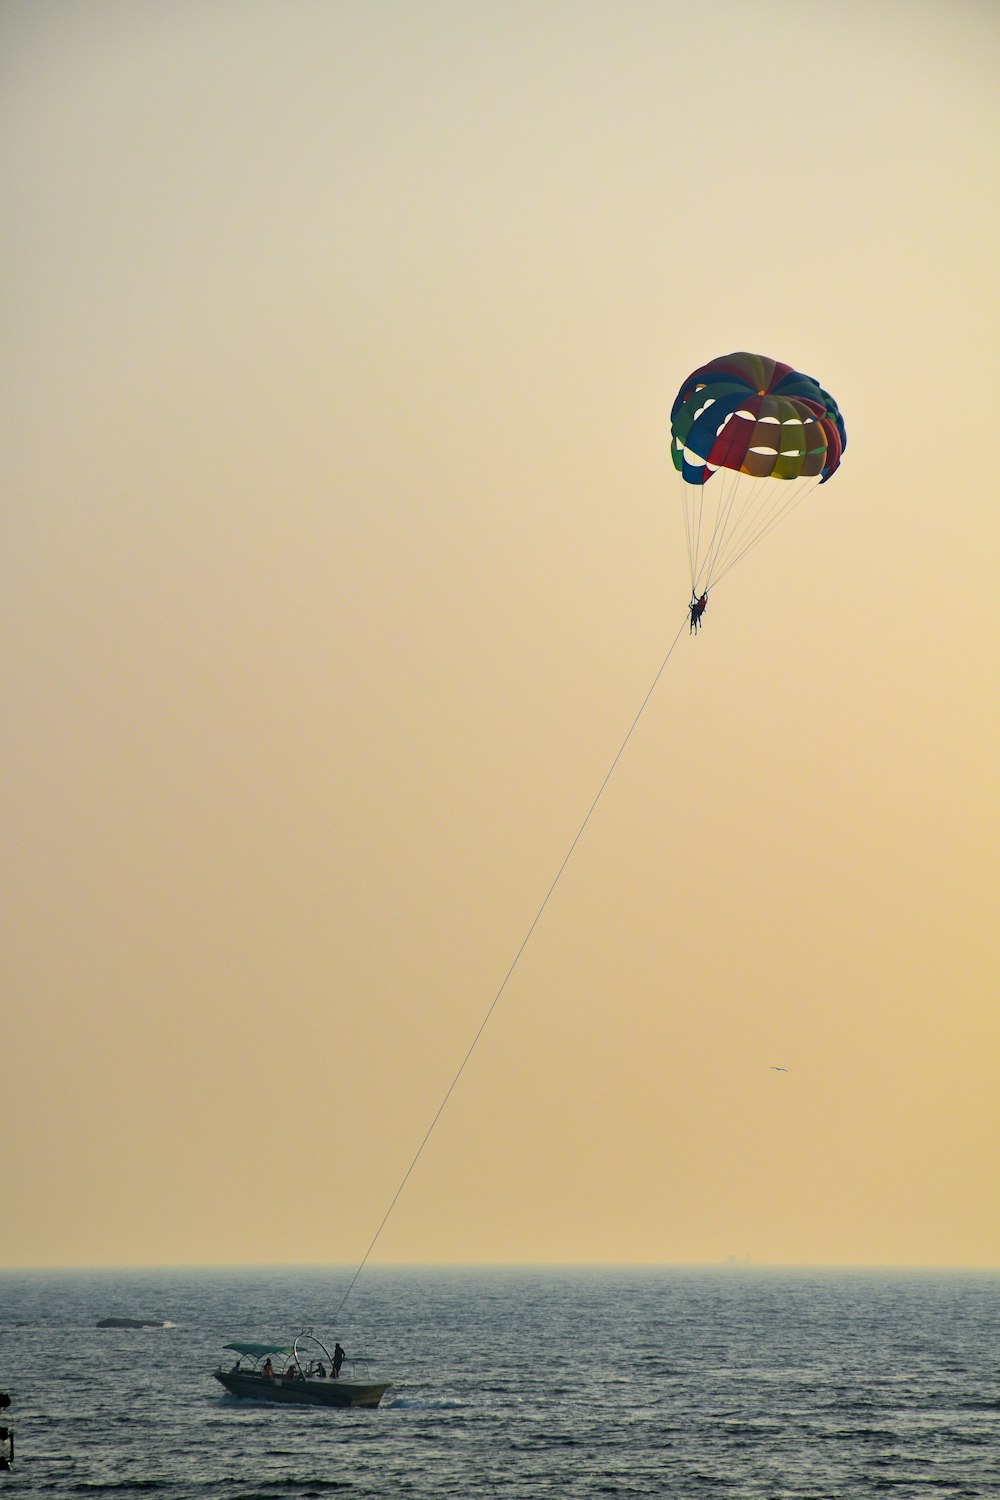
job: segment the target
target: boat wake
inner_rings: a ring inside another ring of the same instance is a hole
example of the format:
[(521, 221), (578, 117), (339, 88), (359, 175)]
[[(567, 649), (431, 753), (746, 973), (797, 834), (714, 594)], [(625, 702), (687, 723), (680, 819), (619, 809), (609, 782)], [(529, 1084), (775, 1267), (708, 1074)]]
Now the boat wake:
[(429, 1398), (399, 1396), (386, 1404), (390, 1409), (403, 1410), (442, 1410), (465, 1409), (469, 1407), (471, 1403), (458, 1398)]

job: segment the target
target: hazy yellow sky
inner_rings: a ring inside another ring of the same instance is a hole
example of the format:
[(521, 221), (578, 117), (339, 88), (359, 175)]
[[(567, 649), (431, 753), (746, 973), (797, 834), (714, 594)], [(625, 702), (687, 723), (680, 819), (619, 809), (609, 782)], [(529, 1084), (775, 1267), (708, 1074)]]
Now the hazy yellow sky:
[(992, 0), (679, 4), (669, 0), (215, 0), (4, 0), (0, 15), (3, 806), (3, 1176), (0, 1265), (359, 1261), (683, 619), (689, 583), (667, 414), (681, 378), (708, 358), (745, 347), (813, 373), (839, 400), (850, 436), (843, 468), (715, 591), (701, 638), (683, 637), (376, 1251), (378, 1261), (721, 1261), (1000, 1265), (998, 944), (997, 291), (1000, 14)]

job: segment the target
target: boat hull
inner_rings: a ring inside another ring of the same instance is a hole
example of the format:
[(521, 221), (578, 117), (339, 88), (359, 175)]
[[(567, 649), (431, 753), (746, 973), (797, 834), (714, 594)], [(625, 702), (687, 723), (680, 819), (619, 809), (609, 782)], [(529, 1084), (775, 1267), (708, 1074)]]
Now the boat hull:
[(214, 1372), (216, 1379), (233, 1395), (246, 1399), (337, 1407), (377, 1407), (391, 1383), (363, 1383), (338, 1379), (287, 1379), (281, 1376), (270, 1377), (248, 1371), (227, 1371), (219, 1370)]

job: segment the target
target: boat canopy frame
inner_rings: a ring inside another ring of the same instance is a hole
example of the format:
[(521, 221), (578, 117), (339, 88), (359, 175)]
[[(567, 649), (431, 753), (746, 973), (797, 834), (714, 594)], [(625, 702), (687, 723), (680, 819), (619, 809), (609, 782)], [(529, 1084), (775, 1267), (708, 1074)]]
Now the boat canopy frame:
[[(251, 1372), (256, 1372), (264, 1359), (272, 1355), (291, 1357), (303, 1379), (308, 1379), (307, 1365), (311, 1368), (316, 1359), (299, 1347), (304, 1343), (315, 1345), (327, 1362), (327, 1367), (331, 1374), (334, 1368), (334, 1358), (326, 1343), (312, 1329), (306, 1329), (296, 1336), (291, 1347), (274, 1342), (234, 1341), (224, 1344), (224, 1348), (252, 1360)], [(368, 1359), (352, 1359), (347, 1361), (355, 1378), (360, 1365), (363, 1370), (365, 1379), (370, 1379)]]

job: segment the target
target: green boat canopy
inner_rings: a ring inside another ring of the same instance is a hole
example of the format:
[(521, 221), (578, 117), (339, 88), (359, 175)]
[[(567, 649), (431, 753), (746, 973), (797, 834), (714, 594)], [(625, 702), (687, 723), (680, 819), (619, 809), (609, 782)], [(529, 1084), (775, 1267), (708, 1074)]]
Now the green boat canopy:
[(254, 1359), (258, 1359), (269, 1354), (289, 1355), (293, 1353), (292, 1346), (282, 1346), (275, 1343), (239, 1342), (226, 1343), (224, 1348)]

